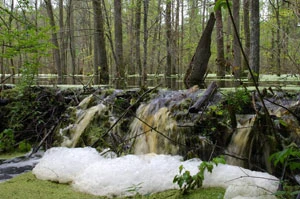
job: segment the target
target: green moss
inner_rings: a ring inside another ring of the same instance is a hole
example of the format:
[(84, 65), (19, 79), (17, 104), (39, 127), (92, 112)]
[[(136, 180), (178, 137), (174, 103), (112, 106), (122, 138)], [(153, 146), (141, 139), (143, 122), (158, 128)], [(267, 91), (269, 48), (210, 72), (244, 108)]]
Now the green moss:
[[(107, 198), (105, 197), (95, 196), (87, 194), (74, 191), (70, 185), (64, 184), (60, 184), (48, 181), (44, 181), (36, 179), (32, 173), (28, 172), (3, 183), (0, 183), (0, 198), (21, 199), (28, 199), (26, 198), (35, 199), (90, 199)], [(131, 197), (126, 198), (151, 199), (200, 199), (212, 199), (223, 198), (225, 190), (221, 188), (208, 188), (204, 189), (200, 189), (194, 190), (185, 195), (181, 194), (180, 190), (170, 190), (159, 193), (144, 196), (138, 195)]]

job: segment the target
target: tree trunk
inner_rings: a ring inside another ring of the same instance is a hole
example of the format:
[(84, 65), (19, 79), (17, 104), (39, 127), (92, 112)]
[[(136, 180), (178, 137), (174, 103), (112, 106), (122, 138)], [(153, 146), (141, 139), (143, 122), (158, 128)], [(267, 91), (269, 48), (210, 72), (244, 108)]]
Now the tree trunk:
[[(217, 52), (217, 57), (216, 61), (217, 67), (217, 77), (223, 79), (225, 76), (225, 66), (224, 49), (223, 28), (222, 15), (221, 8), (215, 11), (216, 17), (216, 34)], [(220, 86), (222, 86), (221, 84)]]
[(60, 49), (61, 67), (63, 75), (66, 75), (67, 73), (67, 66), (66, 62), (67, 62), (66, 54), (66, 50), (68, 45), (68, 41), (65, 37), (66, 35), (66, 31), (64, 25), (64, 9), (63, 0), (59, 0), (59, 21), (60, 35), (59, 33), (60, 39)]
[(119, 78), (124, 79), (125, 77), (125, 70), (123, 60), (123, 41), (122, 36), (123, 38), (122, 29), (122, 0), (114, 0), (114, 18), (115, 36), (115, 45), (116, 63), (116, 77)]
[(233, 72), (235, 79), (240, 80), (241, 72), (241, 50), (240, 48), (238, 35), (240, 34), (240, 19), (239, 15), (240, 5), (240, 0), (233, 0), (233, 17), (235, 26), (237, 30), (237, 34), (234, 33), (233, 46), (233, 50), (234, 56), (232, 72)]
[(149, 0), (144, 0), (144, 46), (143, 44), (144, 52), (143, 64), (142, 75), (142, 85), (144, 86), (146, 85), (147, 77), (147, 56), (148, 40), (148, 28), (147, 24), (148, 20), (148, 12)]
[(140, 37), (141, 19), (141, 10), (142, 0), (137, 0), (136, 8), (135, 23), (135, 29), (136, 45), (136, 49), (135, 47), (136, 53), (136, 66), (138, 69), (140, 75), (142, 75), (141, 55), (140, 54)]
[(172, 2), (171, 1), (167, 1), (166, 4), (166, 14), (165, 18), (166, 22), (166, 41), (167, 55), (166, 72), (166, 77), (170, 77), (172, 73), (172, 40), (171, 23), (171, 6)]
[[(249, 16), (249, 10), (250, 6), (249, 1), (251, 0), (243, 0), (243, 11), (244, 15), (243, 20), (244, 18), (244, 29), (245, 45), (244, 49), (246, 57), (249, 62), (250, 46), (250, 33)], [(247, 69), (246, 60), (243, 60), (243, 70), (246, 69)]]
[(51, 0), (44, 0), (46, 7), (47, 13), (50, 20), (50, 25), (52, 28), (52, 42), (55, 47), (54, 49), (53, 47), (53, 54), (57, 70), (58, 78), (58, 84), (61, 84), (63, 81), (63, 74), (61, 66), (60, 53), (58, 41), (58, 37), (56, 32), (55, 29), (56, 26), (54, 17), (53, 13), (53, 9)]
[(215, 22), (215, 17), (213, 13), (211, 13), (210, 17), (207, 23), (207, 25), (201, 37), (197, 47), (193, 58), (192, 59), (188, 69), (185, 75), (184, 82), (187, 88), (188, 88), (194, 85), (202, 85), (204, 83), (206, 71), (207, 71), (208, 62), (211, 55), (211, 49), (210, 51), (211, 41), (211, 37), (213, 29)]
[[(161, 7), (159, 6), (157, 6), (157, 18), (156, 16), (157, 22), (155, 26), (153, 35), (153, 39), (151, 43), (152, 47), (151, 49), (151, 53), (150, 58), (151, 56), (151, 62), (148, 68), (149, 68), (149, 73), (152, 74), (157, 71), (154, 71), (154, 67), (158, 65), (159, 64), (158, 60), (155, 59), (156, 55), (157, 52), (160, 44), (159, 43), (158, 39), (159, 33), (161, 22), (161, 16), (162, 12), (161, 11)], [(162, 4), (161, 3), (161, 0), (158, 0), (158, 5)]]
[(269, 1), (270, 4), (273, 10), (274, 10), (276, 22), (277, 25), (276, 30), (276, 37), (275, 41), (276, 47), (276, 59), (275, 57), (276, 62), (274, 63), (276, 63), (277, 75), (280, 76), (281, 74), (281, 47), (282, 49), (281, 42), (280, 33), (281, 25), (279, 9), (280, 9), (280, 4), (279, 0), (275, 0), (275, 2)]
[(250, 59), (249, 61), (250, 67), (254, 75), (255, 81), (257, 82), (259, 77), (260, 59), (260, 28), (259, 19), (260, 21), (259, 12), (259, 0), (252, 0), (251, 3), (251, 24), (252, 30), (251, 28), (250, 45)]
[(68, 2), (67, 11), (67, 26), (69, 31), (68, 32), (69, 41), (70, 41), (69, 45), (71, 60), (71, 66), (72, 82), (73, 84), (77, 83), (75, 82), (76, 66), (76, 54), (74, 29), (74, 12), (73, 7), (74, 9), (74, 4), (73, 0), (69, 0)]
[[(97, 84), (99, 83), (104, 84), (108, 84), (109, 82), (109, 74), (107, 62), (106, 47), (106, 45), (104, 35), (104, 26), (103, 21), (104, 23), (102, 12), (102, 6), (101, 0), (93, 0), (94, 18), (95, 33), (94, 34), (94, 83)], [(101, 70), (101, 75), (100, 73)]]

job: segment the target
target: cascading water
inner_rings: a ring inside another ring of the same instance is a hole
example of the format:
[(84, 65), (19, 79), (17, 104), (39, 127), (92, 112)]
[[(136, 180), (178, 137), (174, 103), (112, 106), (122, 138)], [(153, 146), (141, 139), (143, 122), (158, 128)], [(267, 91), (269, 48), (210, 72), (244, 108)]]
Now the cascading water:
[[(227, 148), (227, 152), (228, 154), (232, 154), (234, 156), (227, 156), (226, 161), (227, 164), (236, 165), (243, 166), (241, 167), (246, 167), (245, 160), (242, 158), (247, 157), (248, 157), (249, 153), (249, 148), (251, 131), (253, 130), (252, 127), (254, 126), (255, 120), (256, 119), (255, 115), (238, 115), (239, 118), (237, 118), (238, 122), (237, 127), (233, 135), (232, 136), (231, 141)], [(240, 157), (241, 159), (236, 158), (236, 157)]]
[[(242, 166), (248, 168), (253, 168), (250, 164), (260, 164), (259, 166), (270, 171), (270, 164), (268, 158), (271, 152), (272, 141), (264, 130), (264, 126), (256, 114), (240, 115), (236, 115), (238, 123), (236, 129), (233, 133), (228, 124), (224, 124), (224, 119), (217, 119), (217, 115), (210, 106), (216, 106), (222, 99), (219, 94), (215, 94), (209, 101), (208, 107), (195, 113), (190, 113), (189, 108), (203, 95), (203, 90), (194, 87), (188, 90), (174, 91), (161, 90), (147, 97), (137, 104), (135, 104), (135, 100), (142, 95), (137, 90), (131, 91), (122, 91), (118, 90), (114, 91), (109, 94), (95, 95), (88, 96), (76, 107), (70, 108), (69, 118), (69, 122), (65, 122), (62, 126), (57, 136), (61, 142), (56, 144), (60, 146), (77, 147), (92, 146), (98, 139), (97, 146), (98, 151), (108, 148), (120, 155), (125, 153), (144, 154), (150, 153), (163, 154), (178, 154), (184, 156), (185, 158), (198, 157), (204, 160), (208, 160), (213, 156), (225, 153), (229, 155), (226, 159), (229, 164)], [(286, 129), (290, 132), (299, 129), (299, 125), (293, 122), (293, 129)], [(297, 136), (297, 133), (291, 133), (287, 136)], [(272, 110), (272, 105), (267, 103), (268, 107)], [(279, 113), (276, 106), (278, 118)], [(290, 125), (285, 128), (291, 128)], [(285, 110), (284, 114), (288, 115)], [(280, 111), (281, 115), (284, 111)]]

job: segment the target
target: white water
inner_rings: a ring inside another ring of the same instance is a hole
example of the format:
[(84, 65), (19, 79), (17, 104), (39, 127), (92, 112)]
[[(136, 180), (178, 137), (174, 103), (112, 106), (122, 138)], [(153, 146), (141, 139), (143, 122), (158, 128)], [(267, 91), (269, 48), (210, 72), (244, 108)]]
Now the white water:
[[(179, 189), (177, 185), (172, 183), (174, 177), (178, 172), (178, 168), (181, 164), (194, 175), (197, 171), (201, 161), (197, 159), (182, 162), (180, 156), (148, 154), (144, 155), (128, 155), (121, 157), (108, 158), (100, 155), (94, 148), (69, 148), (59, 147), (49, 149), (44, 156), (33, 170), (33, 174), (39, 179), (57, 181), (63, 183), (71, 183), (76, 190), (96, 195), (110, 196), (110, 197), (136, 194), (137, 192), (141, 194), (147, 194), (172, 189)], [(234, 166), (226, 165), (219, 165), (213, 169), (213, 174), (205, 174), (204, 187), (223, 187), (226, 189), (225, 198), (276, 198), (271, 194), (277, 191), (278, 179), (266, 173), (256, 172)], [(134, 188), (133, 193), (127, 190)]]

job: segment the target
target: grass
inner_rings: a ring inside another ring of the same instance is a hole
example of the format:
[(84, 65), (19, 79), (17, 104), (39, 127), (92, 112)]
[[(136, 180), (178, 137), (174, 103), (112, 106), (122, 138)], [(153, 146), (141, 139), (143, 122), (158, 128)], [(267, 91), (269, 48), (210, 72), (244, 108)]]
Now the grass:
[(0, 153), (0, 160), (4, 160), (12, 158), (24, 156), (26, 153), (22, 152), (11, 152), (7, 153)]
[[(67, 184), (60, 184), (53, 182), (40, 180), (36, 179), (34, 175), (30, 172), (27, 172), (3, 183), (0, 183), (0, 198), (7, 199), (71, 199), (103, 199), (107, 197), (95, 196), (83, 193), (77, 192), (73, 190), (71, 186)], [(205, 189), (198, 189), (191, 192), (186, 195), (181, 195), (180, 190), (170, 190), (145, 196), (138, 195), (131, 197), (126, 198), (149, 199), (214, 199), (223, 198), (225, 190), (221, 188), (207, 188)]]

